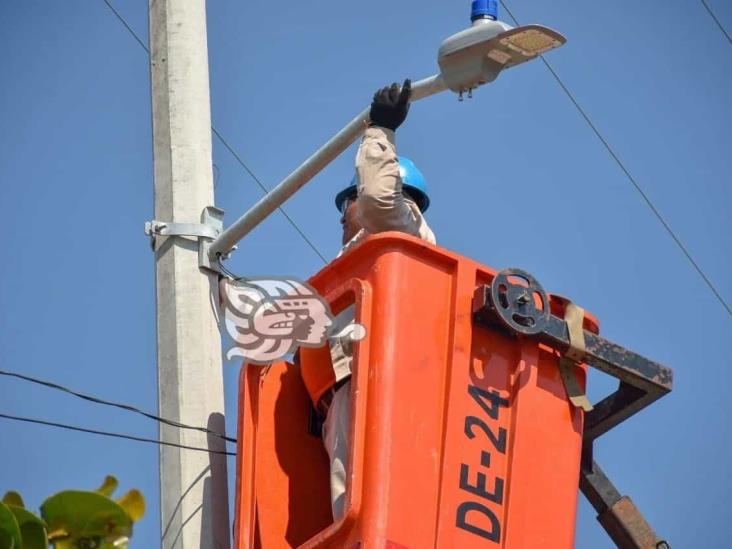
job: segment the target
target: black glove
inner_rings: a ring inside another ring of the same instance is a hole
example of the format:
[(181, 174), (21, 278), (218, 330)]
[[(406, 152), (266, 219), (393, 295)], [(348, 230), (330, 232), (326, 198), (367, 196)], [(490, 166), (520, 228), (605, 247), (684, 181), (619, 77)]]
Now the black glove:
[(371, 106), (370, 115), (370, 126), (378, 126), (390, 129), (394, 131), (403, 123), (407, 116), (410, 104), (409, 101), (412, 92), (411, 87), (411, 80), (406, 79), (400, 90), (400, 88), (397, 83), (393, 83), (390, 87), (385, 87), (375, 93)]

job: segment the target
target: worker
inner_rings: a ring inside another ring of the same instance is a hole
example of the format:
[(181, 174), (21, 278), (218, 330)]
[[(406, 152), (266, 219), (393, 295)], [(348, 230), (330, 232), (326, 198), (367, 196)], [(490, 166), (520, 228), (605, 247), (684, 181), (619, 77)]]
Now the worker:
[[(351, 184), (336, 195), (336, 205), (341, 214), (343, 233), (341, 254), (368, 235), (388, 231), (400, 231), (420, 238), (434, 244), (436, 239), (423, 216), (430, 203), (423, 175), (409, 159), (397, 157), (394, 131), (406, 120), (412, 91), (410, 79), (401, 86), (395, 83), (376, 92), (370, 110), (370, 122), (360, 145), (356, 159), (356, 174)], [(320, 399), (317, 408), (324, 418), (323, 431), (324, 444), (330, 459), (331, 502), (334, 520), (341, 518), (344, 511), (346, 488), (346, 470), (349, 449), (348, 440), (351, 417), (351, 392), (352, 340), (345, 338), (332, 338), (329, 343), (335, 383)], [(342, 333), (344, 328), (354, 321), (354, 306), (336, 316), (332, 333)]]

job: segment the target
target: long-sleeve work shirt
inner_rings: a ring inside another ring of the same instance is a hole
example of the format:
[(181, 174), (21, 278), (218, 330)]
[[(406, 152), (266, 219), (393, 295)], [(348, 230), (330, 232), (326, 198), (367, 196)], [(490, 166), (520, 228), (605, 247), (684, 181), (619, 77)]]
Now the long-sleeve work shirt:
[[(435, 245), (435, 236), (415, 202), (403, 193), (395, 141), (395, 133), (391, 130), (379, 127), (372, 127), (366, 130), (356, 157), (356, 168), (358, 185), (357, 212), (359, 221), (363, 228), (343, 247), (339, 255), (355, 245), (367, 235), (389, 231), (400, 231), (420, 238)], [(351, 375), (352, 359), (352, 341), (347, 338), (333, 337), (330, 342), (332, 360), (336, 383)], [(334, 322), (333, 333), (338, 333), (349, 324), (354, 322), (354, 305), (337, 314)]]

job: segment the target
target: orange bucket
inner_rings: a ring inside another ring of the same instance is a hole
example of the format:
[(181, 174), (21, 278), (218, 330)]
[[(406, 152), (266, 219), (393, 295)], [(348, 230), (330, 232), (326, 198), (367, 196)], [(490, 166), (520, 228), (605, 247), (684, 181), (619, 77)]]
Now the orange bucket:
[[(283, 362), (267, 367), (244, 365), (240, 377), (235, 538), (237, 548), (324, 547), (572, 548), (579, 481), (583, 412), (569, 403), (558, 367), (559, 354), (549, 347), (479, 326), (473, 322), (473, 297), (477, 289), (490, 283), (497, 272), (468, 259), (397, 232), (374, 235), (324, 268), (309, 281), (337, 312), (356, 303), (356, 321), (366, 325), (367, 337), (355, 345), (347, 505), (344, 518), (332, 524), (327, 459), (321, 438), (311, 433), (312, 403), (301, 374), (303, 370), (328, 370), (331, 358), (327, 349), (301, 349), (299, 367)], [(584, 328), (597, 332), (597, 322), (587, 314)], [(586, 368), (578, 369), (584, 387)], [(560, 300), (551, 298), (553, 309), (561, 306)]]

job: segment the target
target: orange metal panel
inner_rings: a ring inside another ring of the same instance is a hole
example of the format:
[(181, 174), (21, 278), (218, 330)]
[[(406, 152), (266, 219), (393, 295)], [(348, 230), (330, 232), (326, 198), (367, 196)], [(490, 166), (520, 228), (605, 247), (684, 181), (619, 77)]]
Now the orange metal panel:
[[(476, 288), (491, 281), (496, 271), (417, 239), (393, 232), (372, 237), (325, 268), (309, 281), (337, 310), (355, 301), (358, 321), (367, 326), (367, 338), (355, 346), (352, 436), (346, 516), (336, 524), (328, 524), (329, 506), (327, 460), (320, 440), (306, 433), (310, 402), (296, 367), (276, 363), (265, 373), (253, 366), (244, 367), (240, 389), (239, 446), (237, 469), (236, 541), (238, 547), (431, 547), (572, 548), (573, 540), (583, 416), (569, 404), (558, 370), (558, 354), (551, 349), (473, 325), (472, 300)], [(328, 368), (328, 353), (303, 350), (300, 361), (308, 367)], [(588, 315), (585, 328), (596, 330), (596, 322)]]
[(237, 468), (237, 512), (234, 531), (238, 547), (290, 547), (298, 545), (330, 524), (331, 520), (328, 477), (328, 459), (320, 439), (308, 433), (309, 398), (300, 377), (298, 368), (286, 362), (278, 362), (265, 369), (258, 366), (247, 366), (242, 369), (240, 392), (239, 444), (248, 451), (238, 451)]

